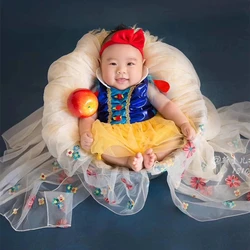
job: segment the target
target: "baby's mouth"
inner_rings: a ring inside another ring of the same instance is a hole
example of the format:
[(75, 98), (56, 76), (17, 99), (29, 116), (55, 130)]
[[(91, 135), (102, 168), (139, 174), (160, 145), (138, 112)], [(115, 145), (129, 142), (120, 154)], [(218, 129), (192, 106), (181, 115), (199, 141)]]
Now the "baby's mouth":
[(118, 78), (117, 77), (116, 82), (121, 84), (127, 81), (129, 79), (125, 78)]

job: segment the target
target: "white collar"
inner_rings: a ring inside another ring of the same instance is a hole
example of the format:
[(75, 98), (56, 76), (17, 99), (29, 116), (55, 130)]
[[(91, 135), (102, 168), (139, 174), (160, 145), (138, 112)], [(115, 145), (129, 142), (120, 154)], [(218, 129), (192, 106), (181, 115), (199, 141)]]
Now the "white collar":
[[(110, 88), (110, 86), (106, 84), (103, 80), (101, 72), (101, 69), (99, 68), (97, 68), (96, 72), (96, 76), (99, 81), (105, 86), (108, 88)], [(149, 71), (147, 67), (145, 66), (143, 66), (143, 76), (139, 83), (143, 81), (148, 75)]]

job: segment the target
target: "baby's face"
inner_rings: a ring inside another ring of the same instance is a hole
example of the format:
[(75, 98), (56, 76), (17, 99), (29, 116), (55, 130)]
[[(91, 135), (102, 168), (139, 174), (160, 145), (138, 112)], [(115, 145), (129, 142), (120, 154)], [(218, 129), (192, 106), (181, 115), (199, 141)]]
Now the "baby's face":
[(101, 67), (102, 77), (105, 83), (112, 87), (116, 88), (120, 90), (123, 90), (131, 86), (138, 84), (141, 80), (143, 76), (143, 63), (144, 61), (142, 56), (138, 49), (130, 45), (124, 44), (115, 44), (106, 48), (103, 53), (101, 59)]

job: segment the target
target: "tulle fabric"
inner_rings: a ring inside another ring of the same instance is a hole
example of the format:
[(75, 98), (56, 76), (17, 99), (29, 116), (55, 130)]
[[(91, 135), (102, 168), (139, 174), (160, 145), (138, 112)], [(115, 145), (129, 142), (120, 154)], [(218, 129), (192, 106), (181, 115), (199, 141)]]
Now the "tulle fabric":
[(146, 43), (144, 53), (146, 61), (146, 65), (150, 70), (150, 74), (156, 79), (161, 79), (169, 82), (171, 87), (168, 97), (174, 101), (193, 122), (198, 133), (196, 139), (192, 142), (186, 142), (181, 148), (177, 149), (160, 162), (156, 162), (153, 168), (148, 171), (144, 169), (137, 173), (122, 167), (113, 168), (89, 154), (85, 153), (79, 146), (78, 120), (68, 112), (66, 100), (69, 94), (78, 87), (92, 88), (98, 63), (98, 52), (102, 41), (107, 34), (105, 30), (89, 32), (80, 40), (73, 52), (59, 59), (50, 66), (48, 77), (49, 82), (44, 91), (44, 106), (3, 134), (7, 149), (0, 159), (0, 212), (10, 223), (13, 228), (18, 231), (24, 231), (48, 227), (70, 227), (73, 208), (86, 199), (90, 195), (100, 204), (116, 214), (123, 215), (132, 215), (138, 212), (143, 208), (146, 201), (150, 183), (150, 179), (167, 170), (167, 181), (174, 204), (184, 213), (199, 221), (209, 221), (227, 217), (245, 214), (250, 212), (250, 178), (249, 173), (250, 151), (250, 102), (241, 102), (216, 110), (212, 102), (201, 94), (199, 79), (190, 61), (177, 49), (160, 41), (155, 37), (146, 32)]
[(91, 149), (91, 153), (96, 154), (98, 159), (102, 159), (101, 155), (103, 154), (108, 155), (114, 157), (127, 157), (136, 155), (136, 153), (144, 153), (148, 149), (153, 148), (155, 153), (160, 153), (169, 152), (178, 148), (183, 147), (186, 141), (173, 121), (167, 120), (163, 118), (159, 115), (156, 116), (146, 121), (129, 124), (120, 124), (112, 125), (107, 123), (103, 123), (98, 120), (95, 121), (92, 128), (92, 132), (95, 139), (92, 145)]

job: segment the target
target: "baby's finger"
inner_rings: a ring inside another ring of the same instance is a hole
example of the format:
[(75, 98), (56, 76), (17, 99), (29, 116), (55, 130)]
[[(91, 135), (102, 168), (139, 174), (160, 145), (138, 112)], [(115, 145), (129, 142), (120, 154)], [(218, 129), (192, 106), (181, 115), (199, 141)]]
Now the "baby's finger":
[(88, 138), (93, 138), (93, 137), (92, 133), (88, 132), (86, 134)]
[(93, 137), (89, 136), (86, 132), (86, 134), (84, 134), (83, 139), (84, 141), (89, 142), (93, 142)]
[(195, 135), (196, 137), (195, 131), (192, 131), (191, 129), (190, 134), (190, 139), (188, 140), (192, 140), (191, 141), (195, 139)]
[(190, 134), (187, 134), (186, 138), (187, 136), (187, 140), (191, 140), (191, 138), (192, 138)]
[(93, 142), (93, 138), (89, 138), (88, 136), (87, 140), (85, 140), (87, 143), (92, 144)]
[(92, 142), (84, 142), (83, 145), (87, 147), (90, 147), (92, 144)]

